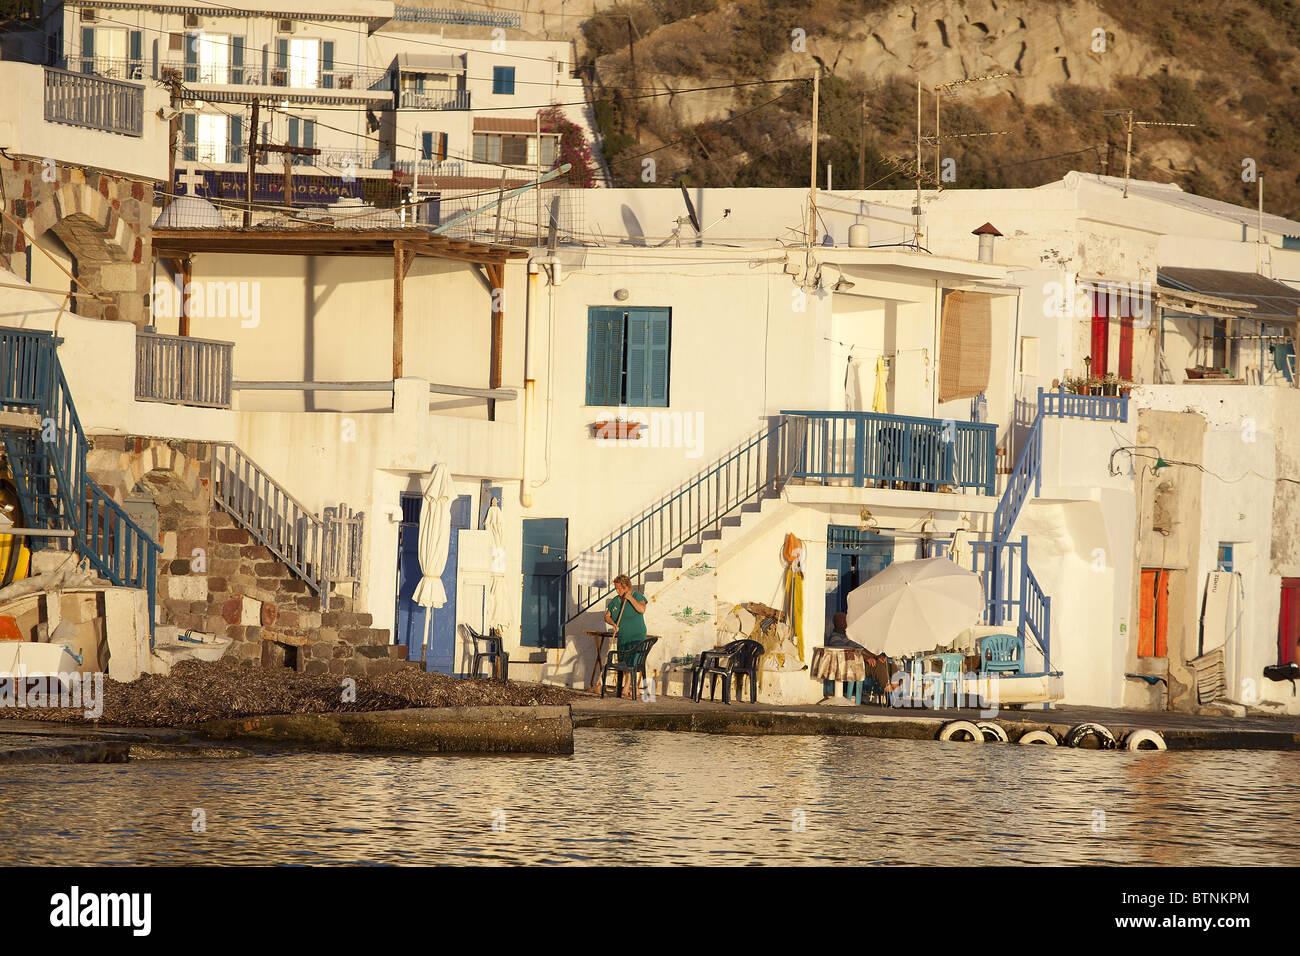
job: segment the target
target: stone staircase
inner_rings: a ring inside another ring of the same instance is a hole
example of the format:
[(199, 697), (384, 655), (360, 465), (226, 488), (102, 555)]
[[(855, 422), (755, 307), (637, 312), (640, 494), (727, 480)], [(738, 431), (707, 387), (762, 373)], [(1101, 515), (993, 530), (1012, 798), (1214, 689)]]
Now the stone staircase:
[[(372, 615), (355, 611), (352, 598), (331, 593), (325, 602), (312, 593), (304, 580), (223, 511), (213, 509), (206, 558), (207, 600), (190, 602), (183, 608), (175, 601), (166, 602), (167, 619), (176, 626), (225, 635), (234, 641), (227, 657), (257, 661), (268, 667), (285, 666), (306, 674), (377, 675), (420, 663), (406, 661), (406, 646), (391, 645), (388, 630), (372, 627)], [(192, 559), (177, 559), (169, 569), (175, 574), (190, 574)]]

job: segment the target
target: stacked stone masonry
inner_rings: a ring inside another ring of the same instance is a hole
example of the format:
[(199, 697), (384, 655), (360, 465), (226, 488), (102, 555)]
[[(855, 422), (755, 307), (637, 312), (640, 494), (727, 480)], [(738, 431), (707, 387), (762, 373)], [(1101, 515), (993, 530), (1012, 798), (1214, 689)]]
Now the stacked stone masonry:
[(148, 493), (157, 508), (160, 544), (158, 575), (159, 624), (228, 636), (235, 642), (226, 657), (256, 661), (270, 667), (289, 666), (308, 674), (379, 675), (407, 665), (404, 646), (391, 646), (389, 631), (372, 627), (371, 615), (354, 611), (352, 599), (333, 593), (326, 607), (290, 569), (212, 502), (210, 448), (204, 443), (112, 436), (96, 436), (87, 467), (120, 503), (130, 494)]

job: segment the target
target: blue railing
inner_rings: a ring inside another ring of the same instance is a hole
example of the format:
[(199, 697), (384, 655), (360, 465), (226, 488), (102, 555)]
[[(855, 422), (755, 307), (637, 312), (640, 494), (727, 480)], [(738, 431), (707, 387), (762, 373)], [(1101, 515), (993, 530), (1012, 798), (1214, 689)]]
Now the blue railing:
[[(0, 430), (26, 523), (35, 528), (73, 530), (73, 545), (103, 577), (118, 586), (142, 588), (147, 593), (150, 634), (154, 633), (157, 557), (162, 548), (86, 473), (87, 441), (56, 353), (57, 343), (51, 332), (0, 328), (0, 405), (37, 412), (41, 424), (34, 431), (10, 426)], [(43, 542), (38, 538), (31, 541), (32, 548), (39, 548)]]
[(919, 490), (938, 491), (941, 487), (971, 488), (988, 495), (995, 494), (995, 454), (996, 424), (934, 419), (866, 412), (785, 411), (785, 415), (798, 416), (808, 421), (806, 441), (793, 476), (820, 481), (847, 479), (860, 488), (870, 481), (890, 485), (897, 483)]
[(1055, 392), (1047, 391), (1040, 388), (1038, 392), (1040, 414), (1063, 418), (1076, 418), (1093, 420), (1127, 422), (1128, 416), (1128, 396), (1107, 396), (1085, 395), (1066, 392), (1062, 389)]
[(983, 618), (985, 624), (997, 626), (1014, 622), (1023, 641), (1032, 638), (1044, 656), (1044, 671), (1050, 672), (1051, 599), (1044, 592), (1028, 566), (1028, 538), (1023, 535), (1019, 541), (994, 541), (972, 542), (973, 569), (978, 576), (984, 589), (985, 607)]
[(1029, 567), (1027, 561), (1022, 564), (1023, 574), (1020, 632), (1023, 639), (1026, 630), (1032, 633), (1044, 657), (1044, 670), (1050, 673), (1052, 669), (1050, 657), (1050, 640), (1051, 598), (1045, 594)]
[(567, 617), (571, 620), (613, 594), (612, 576), (624, 573), (635, 579), (707, 530), (720, 528), (722, 520), (765, 493), (778, 493), (789, 478), (803, 442), (804, 420), (785, 417), (743, 441), (739, 446), (585, 551), (605, 555), (612, 581), (606, 587), (579, 587), (571, 577), (576, 566), (570, 568), (569, 593), (575, 595), (576, 610)]
[(1023, 504), (1029, 495), (1031, 486), (1036, 496), (1041, 490), (1042, 418), (1039, 414), (1035, 419), (1027, 434), (1018, 456), (1016, 464), (994, 514), (994, 540), (1003, 541), (1008, 539)]

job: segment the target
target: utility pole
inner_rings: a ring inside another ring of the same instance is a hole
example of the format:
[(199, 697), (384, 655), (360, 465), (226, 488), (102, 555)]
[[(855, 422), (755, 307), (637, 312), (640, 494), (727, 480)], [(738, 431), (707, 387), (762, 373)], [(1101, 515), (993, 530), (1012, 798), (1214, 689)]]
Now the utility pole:
[(818, 68), (813, 77), (812, 110), (812, 130), (811, 153), (809, 211), (807, 242), (809, 249), (814, 244), (816, 233), (816, 187), (818, 159), (819, 96), (820, 84), (820, 71)]
[(1123, 198), (1128, 198), (1131, 166), (1132, 140), (1132, 135), (1134, 122), (1133, 117), (1133, 112), (1130, 108), (1127, 113), (1126, 147), (1125, 170), (1125, 180), (1124, 185)]
[(178, 146), (180, 123), (179, 107), (181, 102), (179, 81), (171, 78), (168, 82), (170, 94), (169, 106), (174, 114), (169, 122), (169, 170), (167, 188), (169, 195), (175, 188), (175, 171)]
[(1257, 241), (1256, 245), (1257, 257), (1257, 274), (1264, 275), (1264, 259), (1265, 239), (1262, 220), (1263, 214), (1263, 172), (1257, 174), (1258, 198), (1257, 221)]
[(251, 227), (252, 210), (257, 144), (259, 132), (259, 98), (253, 97), (248, 144), (248, 162), (246, 188), (245, 192), (246, 206), (243, 217), (243, 227), (247, 229)]
[(284, 155), (284, 205), (288, 207), (292, 206), (292, 157), (296, 155), (316, 156), (322, 152), (319, 148), (314, 148), (286, 145), (279, 146), (267, 144), (259, 147), (261, 152), (276, 152)]
[(860, 115), (859, 160), (859, 191), (865, 190), (865, 117), (866, 97), (864, 93), (861, 99), (860, 108)]
[(916, 153), (916, 200), (913, 212), (914, 216), (914, 242), (920, 247), (921, 188), (922, 166), (921, 141), (921, 101), (922, 89), (920, 80), (918, 78), (917, 85)]

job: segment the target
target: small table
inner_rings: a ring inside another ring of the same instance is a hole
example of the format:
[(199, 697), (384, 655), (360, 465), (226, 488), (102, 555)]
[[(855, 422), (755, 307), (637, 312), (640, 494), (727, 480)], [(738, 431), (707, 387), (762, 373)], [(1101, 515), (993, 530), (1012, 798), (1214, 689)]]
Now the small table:
[(585, 630), (586, 634), (594, 638), (596, 651), (594, 663), (588, 686), (588, 691), (594, 691), (598, 685), (604, 651), (604, 640), (613, 637), (615, 632), (611, 630)]

